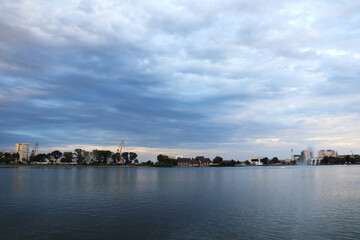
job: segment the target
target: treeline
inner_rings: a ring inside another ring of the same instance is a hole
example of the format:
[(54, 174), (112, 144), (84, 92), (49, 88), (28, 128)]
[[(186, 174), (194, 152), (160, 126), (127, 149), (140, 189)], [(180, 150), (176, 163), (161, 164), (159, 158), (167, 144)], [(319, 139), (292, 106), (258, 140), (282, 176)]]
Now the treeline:
[(129, 165), (138, 163), (137, 154), (138, 153), (132, 152), (115, 153), (108, 150), (98, 150), (88, 151), (81, 149), (75, 149), (74, 152), (62, 152), (58, 150), (45, 154), (46, 153), (40, 153), (34, 156), (30, 156), (29, 160), (23, 159), (19, 159), (19, 153), (4, 153), (0, 152), (0, 163), (6, 163), (4, 164), (15, 163), (47, 163), (51, 164), (60, 163), (71, 163), (81, 165), (89, 165), (120, 164)]
[[(279, 160), (278, 157), (273, 157), (270, 161), (268, 157), (265, 157), (259, 160), (266, 166), (267, 165), (296, 165), (297, 163), (297, 161), (295, 160), (288, 161), (284, 160)], [(248, 160), (244, 161), (245, 165), (251, 165), (251, 162)]]
[[(215, 164), (219, 164), (217, 165), (221, 167), (223, 166), (227, 166), (234, 167), (235, 165), (239, 165), (243, 162), (232, 160), (225, 160), (221, 157), (220, 156), (216, 156), (213, 160), (212, 162)], [(201, 155), (200, 157), (202, 157)]]
[[(167, 167), (173, 167), (178, 165), (178, 159), (173, 159), (166, 155), (159, 154), (155, 163), (150, 160), (146, 162), (139, 163), (137, 153), (133, 152), (114, 153), (109, 150), (98, 150), (88, 151), (81, 149), (75, 149), (72, 153), (72, 151), (63, 152), (56, 150), (46, 154), (44, 153), (40, 153), (34, 156), (30, 156), (29, 160), (23, 159), (19, 159), (19, 153), (0, 152), (0, 164), (7, 164), (16, 163), (21, 164), (26, 163), (30, 164), (43, 163), (53, 164), (60, 163), (68, 164), (87, 165), (130, 165), (134, 164), (142, 166)], [(336, 157), (325, 157), (321, 160), (320, 165), (329, 165), (360, 164), (360, 155), (346, 155), (348, 156)], [(241, 166), (251, 165), (251, 162), (247, 160), (243, 162), (232, 160), (224, 160), (221, 156), (216, 156), (211, 162), (211, 166)], [(282, 161), (275, 157), (270, 160), (266, 157), (260, 160), (265, 165), (293, 165), (297, 164), (297, 160), (289, 161)], [(204, 156), (197, 156), (191, 160), (197, 160), (204, 159)]]
[[(156, 163), (152, 163), (153, 166), (158, 167), (174, 167), (178, 165), (178, 159), (173, 159), (166, 155), (160, 154), (157, 157), (157, 161)], [(211, 162), (211, 163), (215, 164), (211, 166), (220, 166), (218, 167), (227, 166), (233, 166), (242, 164), (242, 162), (233, 160), (225, 160), (221, 157), (220, 156), (216, 156)], [(204, 156), (195, 156), (197, 157), (190, 159), (193, 161), (198, 161), (205, 158)], [(147, 165), (151, 164), (151, 163), (150, 159), (147, 163)]]
[(177, 159), (173, 159), (166, 155), (159, 154), (157, 157), (157, 162), (152, 166), (159, 167), (173, 167), (178, 165), (178, 161)]
[[(247, 160), (242, 162), (243, 161), (235, 160), (225, 160), (220, 156), (216, 156), (212, 161), (211, 167), (212, 166), (221, 167), (225, 167), (244, 166), (251, 165), (251, 162)], [(173, 159), (166, 155), (159, 154), (157, 157), (157, 162), (153, 164), (150, 160), (145, 164), (148, 165), (158, 167), (173, 167), (178, 165), (178, 161), (177, 159)], [(290, 165), (288, 164), (295, 165), (296, 161), (287, 162), (283, 161), (281, 161), (276, 157), (274, 157), (270, 160), (266, 157), (260, 160), (263, 162), (263, 165)], [(204, 156), (198, 156), (194, 158), (191, 159), (193, 160), (197, 160), (204, 159)]]
[(14, 153), (0, 152), (0, 163), (5, 164), (9, 164), (9, 163), (18, 161), (19, 157), (19, 154), (18, 153)]
[(340, 165), (349, 164), (360, 164), (360, 156), (358, 155), (353, 156), (347, 155), (344, 157), (328, 157), (326, 156), (322, 159), (320, 164), (323, 165), (335, 165), (342, 164)]

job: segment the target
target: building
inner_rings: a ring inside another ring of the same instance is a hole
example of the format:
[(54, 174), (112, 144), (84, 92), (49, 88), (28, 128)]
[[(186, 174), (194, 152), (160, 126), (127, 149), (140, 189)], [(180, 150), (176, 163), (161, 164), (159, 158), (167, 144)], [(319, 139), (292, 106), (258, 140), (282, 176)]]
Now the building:
[(251, 158), (250, 160), (250, 164), (253, 165), (258, 166), (262, 166), (263, 164), (262, 159), (265, 159), (263, 158)]
[(194, 159), (188, 158), (178, 158), (178, 166), (185, 167), (199, 167), (210, 166), (212, 162), (211, 161), (209, 158)]
[(318, 157), (319, 159), (323, 159), (325, 157), (337, 157), (339, 156), (337, 152), (334, 150), (330, 150), (331, 149), (327, 150), (322, 150), (318, 151)]
[(200, 166), (211, 166), (209, 165), (213, 162), (208, 158), (201, 158), (200, 160), (199, 158)]
[(30, 144), (28, 143), (16, 143), (15, 152), (19, 154), (19, 161), (28, 161), (30, 156)]
[(178, 166), (190, 166), (192, 164), (192, 160), (189, 158), (179, 158), (177, 159), (178, 161)]
[(196, 159), (192, 159), (191, 162), (190, 166), (195, 167), (199, 167), (200, 165), (200, 160)]

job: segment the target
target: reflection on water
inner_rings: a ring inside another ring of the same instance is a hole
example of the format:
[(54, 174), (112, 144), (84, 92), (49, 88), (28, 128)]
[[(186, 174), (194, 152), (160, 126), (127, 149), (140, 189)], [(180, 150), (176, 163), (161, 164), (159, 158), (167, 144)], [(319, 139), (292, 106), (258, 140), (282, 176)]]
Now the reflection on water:
[(167, 239), (253, 239), (360, 239), (360, 206), (360, 166), (309, 167), (296, 167), (195, 168), (155, 168), (45, 167), (0, 168), (0, 239)]

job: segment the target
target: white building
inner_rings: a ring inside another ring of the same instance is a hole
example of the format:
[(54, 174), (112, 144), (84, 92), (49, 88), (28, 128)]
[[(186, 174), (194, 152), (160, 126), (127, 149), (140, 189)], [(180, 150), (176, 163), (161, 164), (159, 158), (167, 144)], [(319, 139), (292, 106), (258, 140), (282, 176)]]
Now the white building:
[(30, 144), (28, 143), (16, 143), (15, 152), (19, 154), (19, 159), (20, 161), (24, 161), (25, 159), (25, 161), (29, 160), (30, 154)]
[(257, 166), (262, 166), (263, 164), (263, 162), (261, 160), (264, 158), (251, 158), (250, 160), (250, 164)]

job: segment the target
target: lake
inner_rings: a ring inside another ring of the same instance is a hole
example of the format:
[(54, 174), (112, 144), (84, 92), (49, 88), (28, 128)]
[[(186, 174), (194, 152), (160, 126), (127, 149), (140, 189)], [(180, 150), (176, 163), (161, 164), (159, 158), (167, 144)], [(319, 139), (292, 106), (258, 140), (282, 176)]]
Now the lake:
[(183, 168), (163, 168), (87, 167), (28, 167), (0, 168), (0, 239), (184, 239), (360, 239), (360, 166), (291, 166), (285, 168), (275, 167)]

